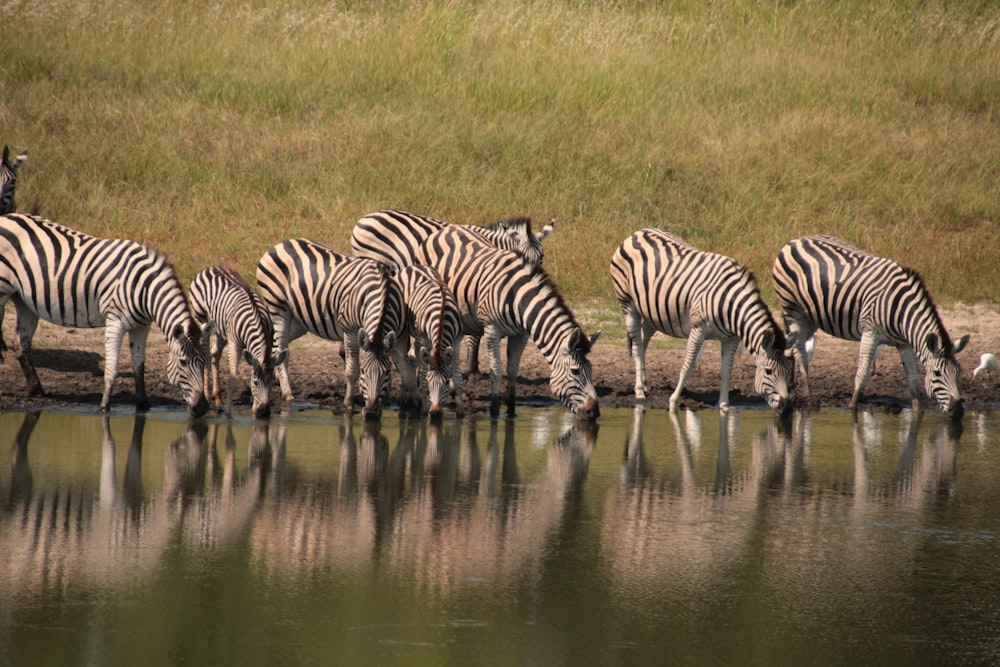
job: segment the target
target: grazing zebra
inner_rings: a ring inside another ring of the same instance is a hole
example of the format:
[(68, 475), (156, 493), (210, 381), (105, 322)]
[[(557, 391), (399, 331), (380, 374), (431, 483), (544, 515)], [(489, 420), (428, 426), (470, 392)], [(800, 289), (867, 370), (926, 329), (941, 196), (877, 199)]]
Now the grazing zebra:
[(611, 260), (611, 276), (620, 306), (625, 316), (631, 351), (636, 363), (635, 393), (638, 400), (646, 399), (645, 368), (645, 350), (656, 330), (674, 337), (687, 338), (686, 352), (677, 386), (670, 397), (670, 411), (676, 411), (684, 385), (692, 371), (707, 339), (722, 341), (722, 356), (719, 410), (728, 410), (731, 372), (736, 351), (741, 342), (754, 356), (756, 364), (754, 387), (773, 409), (783, 415), (789, 412), (788, 388), (794, 364), (785, 352), (786, 338), (763, 300), (753, 275), (728, 256), (697, 250), (677, 236), (657, 229), (644, 229), (633, 234), (620, 245)]
[(274, 349), (283, 352), (282, 363), (276, 363), (275, 369), (285, 400), (292, 400), (293, 396), (288, 378), (288, 355), (284, 354), (290, 342), (306, 333), (344, 342), (346, 387), (343, 405), (351, 412), (358, 381), (365, 398), (364, 415), (376, 419), (381, 415), (381, 395), (388, 390), (391, 353), (402, 330), (404, 316), (400, 287), (392, 277), (389, 265), (366, 258), (350, 257), (307, 239), (292, 239), (276, 245), (261, 258), (257, 270), (257, 279), (261, 294), (274, 323)]
[(0, 162), (0, 215), (5, 215), (16, 211), (15, 193), (18, 170), (28, 158), (26, 151), (11, 160), (8, 146), (5, 144)]
[[(264, 419), (270, 416), (270, 393), (273, 381), (275, 358), (271, 355), (274, 331), (270, 316), (260, 296), (237, 272), (223, 266), (214, 266), (205, 269), (196, 276), (189, 289), (192, 314), (201, 327), (206, 347), (210, 344), (212, 387), (212, 396), (217, 409), (223, 405), (220, 387), (220, 363), (223, 349), (230, 343), (228, 356), (230, 375), (236, 377), (239, 362), (241, 358), (251, 367), (250, 384), (254, 417)], [(209, 387), (207, 367), (205, 385)], [(283, 360), (284, 351), (277, 361)]]
[(465, 334), (484, 336), (490, 356), (492, 381), (491, 417), (499, 415), (501, 374), (500, 341), (507, 336), (507, 412), (514, 415), (517, 373), (521, 356), (530, 335), (551, 368), (550, 386), (554, 394), (580, 418), (595, 420), (599, 415), (598, 401), (591, 380), (591, 364), (587, 356), (599, 333), (587, 338), (544, 269), (528, 264), (519, 254), (499, 249), (483, 241), (480, 235), (458, 226), (447, 226), (431, 235), (420, 250), (419, 261), (436, 268), (459, 302)]
[(801, 237), (782, 247), (773, 265), (773, 277), (790, 339), (798, 350), (799, 365), (806, 390), (809, 396), (808, 359), (805, 353), (806, 342), (819, 329), (834, 337), (860, 342), (859, 362), (850, 407), (856, 411), (862, 389), (870, 376), (876, 351), (881, 344), (894, 346), (898, 349), (906, 374), (914, 409), (919, 411), (922, 400), (916, 358), (925, 366), (925, 391), (947, 415), (959, 420), (964, 412), (958, 386), (960, 368), (954, 356), (968, 344), (969, 336), (964, 336), (954, 346), (920, 275), (890, 259), (873, 256), (837, 238), (820, 235)]
[[(414, 263), (420, 246), (433, 233), (450, 224), (425, 216), (389, 208), (371, 213), (360, 219), (353, 229), (351, 241), (353, 254), (390, 262), (402, 267)], [(540, 266), (544, 257), (542, 241), (552, 233), (554, 223), (550, 222), (539, 233), (532, 233), (530, 217), (516, 217), (499, 221), (486, 226), (462, 225), (462, 227), (481, 235), (486, 242), (500, 248), (518, 253), (529, 263)], [(474, 374), (479, 373), (479, 355), (480, 337), (468, 336), (465, 341), (467, 352), (467, 371)]]
[(203, 381), (204, 357), (199, 343), (200, 332), (191, 315), (183, 289), (165, 256), (134, 241), (96, 238), (36, 216), (12, 214), (0, 217), (0, 309), (11, 299), (15, 305), (20, 346), (17, 354), (30, 396), (44, 393), (30, 357), (32, 338), (40, 318), (57, 325), (81, 328), (106, 327), (104, 389), (100, 406), (103, 411), (109, 410), (112, 388), (118, 373), (120, 348), (125, 334), (129, 334), (138, 410), (149, 406), (144, 377), (146, 339), (154, 321), (167, 337), (169, 352), (167, 375), (169, 382), (180, 389), (192, 415), (201, 417), (207, 410)]
[[(449, 389), (449, 379), (454, 384), (458, 405), (458, 416), (464, 415), (464, 402), (462, 392), (462, 380), (458, 362), (459, 343), (462, 337), (462, 322), (458, 302), (435, 269), (424, 265), (410, 265), (402, 269), (397, 276), (403, 296), (405, 320), (404, 335), (400, 336), (394, 357), (397, 367), (407, 363), (406, 352), (412, 337), (415, 349), (413, 363), (416, 367), (409, 376), (419, 375), (421, 386), (427, 389), (430, 417), (441, 416), (443, 402)], [(408, 375), (401, 369), (405, 384)]]

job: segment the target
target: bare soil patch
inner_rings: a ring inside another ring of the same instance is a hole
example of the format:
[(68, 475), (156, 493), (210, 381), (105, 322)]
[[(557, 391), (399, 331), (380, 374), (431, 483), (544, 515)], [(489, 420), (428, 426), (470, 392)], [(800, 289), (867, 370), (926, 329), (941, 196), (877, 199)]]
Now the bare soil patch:
[[(32, 357), (47, 395), (40, 397), (26, 397), (21, 370), (12, 352), (6, 352), (0, 368), (0, 412), (60, 407), (92, 407), (96, 412), (103, 389), (104, 329), (66, 329), (42, 322), (35, 336)], [(972, 376), (982, 352), (1000, 353), (1000, 313), (987, 305), (959, 305), (941, 312), (948, 330), (956, 340), (965, 333), (973, 334), (969, 346), (957, 356), (962, 366), (961, 388), (967, 410), (979, 410), (1000, 408), (1000, 374)], [(324, 407), (337, 408), (343, 400), (343, 366), (336, 343), (308, 336), (292, 343), (290, 373), (296, 398)], [(850, 399), (857, 362), (857, 344), (821, 335), (810, 370), (813, 401), (823, 407), (845, 407)], [(593, 377), (602, 407), (634, 406), (634, 365), (624, 340), (602, 336), (592, 351)], [(665, 406), (678, 378), (683, 352), (683, 342), (659, 336), (653, 339), (647, 354), (647, 382), (650, 386), (648, 405)], [(911, 404), (898, 353), (888, 348), (879, 356), (875, 377), (866, 385), (864, 409), (898, 410)], [(695, 373), (686, 385), (683, 406), (690, 410), (711, 407), (718, 403), (719, 344), (710, 342)], [(531, 343), (522, 358), (517, 392), (519, 404), (555, 404), (548, 384), (549, 366)], [(168, 384), (165, 377), (166, 346), (161, 332), (151, 332), (147, 352), (147, 385), (152, 406), (183, 406), (178, 390)], [(763, 401), (753, 394), (754, 363), (750, 354), (739, 354), (734, 369), (731, 402), (738, 407), (763, 407)], [(134, 405), (133, 375), (127, 345), (122, 348), (121, 370), (112, 399), (113, 407)], [(489, 379), (479, 375), (465, 382), (471, 410), (487, 410), (490, 388)], [(11, 316), (4, 329), (4, 339), (12, 344), (15, 340)], [(245, 389), (236, 409), (249, 409), (249, 391)], [(398, 397), (398, 376), (394, 376), (390, 409)], [(800, 391), (795, 393), (797, 406), (808, 405)], [(595, 329), (581, 318), (588, 331)], [(275, 407), (283, 408), (279, 398)]]

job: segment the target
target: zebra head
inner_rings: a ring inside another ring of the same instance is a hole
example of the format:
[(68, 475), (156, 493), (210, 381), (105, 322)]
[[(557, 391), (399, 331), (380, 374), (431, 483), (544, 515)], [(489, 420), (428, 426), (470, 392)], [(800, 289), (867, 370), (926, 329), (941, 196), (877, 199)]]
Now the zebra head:
[(251, 377), (250, 384), (252, 400), (252, 409), (255, 419), (266, 419), (270, 417), (270, 395), (274, 380), (274, 367), (284, 363), (288, 355), (288, 350), (286, 349), (279, 353), (275, 359), (269, 345), (265, 345), (263, 359), (258, 360), (247, 350), (243, 349), (243, 359), (251, 368)]
[(390, 353), (396, 343), (396, 334), (393, 330), (381, 336), (381, 341), (367, 335), (366, 330), (362, 327), (358, 332), (358, 343), (361, 351), (360, 358), (360, 385), (364, 394), (365, 402), (363, 413), (366, 419), (378, 419), (381, 415), (381, 403), (382, 397), (388, 394), (391, 364)]
[(168, 348), (167, 379), (171, 384), (180, 389), (191, 415), (197, 417), (204, 415), (208, 409), (208, 404), (204, 390), (204, 380), (205, 358), (200, 342), (200, 330), (192, 319), (187, 329), (178, 323), (173, 328), (168, 336)]
[(16, 211), (15, 191), (17, 178), (17, 171), (27, 159), (27, 151), (10, 160), (9, 155), (9, 147), (4, 145), (0, 167), (0, 215), (5, 215)]
[(541, 243), (554, 230), (554, 220), (547, 224), (540, 233), (532, 233), (531, 219), (527, 217), (517, 217), (499, 221), (491, 226), (511, 237), (516, 245), (516, 252), (521, 255), (528, 264), (534, 266), (542, 266), (544, 258), (544, 250)]
[(426, 379), (428, 393), (429, 409), (429, 417), (438, 418), (442, 416), (442, 405), (446, 401), (450, 387), (450, 375), (452, 366), (453, 352), (452, 346), (445, 346), (439, 355), (432, 355), (426, 347), (420, 347), (420, 362), (428, 367)]
[(596, 393), (591, 380), (592, 367), (587, 355), (601, 333), (597, 332), (588, 338), (578, 327), (574, 327), (564, 343), (560, 347), (551, 365), (550, 388), (563, 404), (570, 408), (579, 419), (596, 420), (600, 414)]
[(776, 326), (764, 331), (759, 349), (755, 353), (756, 372), (754, 386), (757, 393), (762, 396), (773, 410), (783, 417), (788, 415), (792, 406), (788, 396), (788, 389), (792, 382), (794, 367), (794, 360), (789, 351), (785, 337)]
[(947, 344), (942, 346), (937, 335), (931, 332), (925, 339), (925, 344), (929, 353), (925, 362), (925, 392), (943, 412), (954, 420), (960, 420), (965, 412), (959, 390), (960, 366), (954, 356), (966, 347), (970, 337), (967, 333), (950, 350)]

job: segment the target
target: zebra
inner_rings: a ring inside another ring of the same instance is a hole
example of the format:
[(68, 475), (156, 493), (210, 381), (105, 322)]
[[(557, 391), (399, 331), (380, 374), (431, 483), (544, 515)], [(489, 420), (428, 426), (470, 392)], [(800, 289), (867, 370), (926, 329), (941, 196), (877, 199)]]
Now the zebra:
[(520, 358), (530, 335), (551, 368), (550, 386), (554, 394), (581, 419), (596, 420), (600, 414), (596, 393), (591, 380), (591, 363), (587, 356), (599, 335), (586, 336), (555, 286), (542, 268), (528, 264), (519, 254), (497, 248), (484, 241), (480, 235), (459, 226), (446, 226), (431, 235), (420, 249), (418, 261), (436, 268), (459, 302), (465, 334), (484, 336), (490, 356), (492, 383), (490, 413), (493, 418), (499, 415), (501, 374), (500, 341), (507, 336), (507, 413), (515, 414), (516, 381)]
[[(359, 220), (352, 231), (351, 244), (353, 254), (390, 262), (400, 267), (415, 263), (418, 250), (424, 241), (432, 234), (450, 223), (425, 216), (394, 209), (383, 209), (366, 215)], [(482, 236), (485, 241), (499, 248), (519, 253), (531, 264), (540, 266), (543, 262), (544, 254), (542, 243), (554, 230), (554, 221), (550, 221), (540, 232), (533, 234), (530, 217), (513, 217), (484, 226), (466, 225), (460, 226)], [(479, 374), (479, 355), (480, 337), (471, 335), (466, 337), (467, 361), (467, 371), (472, 374)]]
[(918, 273), (890, 259), (874, 256), (832, 236), (815, 235), (794, 239), (781, 249), (773, 264), (773, 278), (789, 338), (798, 351), (799, 365), (806, 391), (809, 396), (808, 359), (805, 353), (806, 342), (819, 329), (834, 337), (860, 342), (859, 361), (849, 408), (856, 412), (862, 389), (870, 377), (876, 351), (882, 344), (897, 347), (905, 371), (914, 410), (921, 410), (924, 396), (920, 392), (917, 358), (925, 367), (924, 390), (947, 415), (959, 421), (964, 411), (959, 390), (960, 366), (954, 357), (968, 344), (968, 333), (953, 345), (927, 289)]
[(190, 313), (189, 303), (171, 265), (164, 255), (131, 240), (97, 238), (37, 216), (12, 214), (0, 217), (0, 319), (7, 300), (13, 300), (16, 309), (19, 344), (17, 355), (30, 396), (44, 393), (30, 357), (32, 339), (40, 318), (61, 326), (83, 328), (105, 327), (105, 356), (104, 389), (99, 409), (109, 411), (112, 389), (118, 373), (120, 349), (123, 338), (128, 332), (135, 382), (137, 410), (149, 408), (144, 376), (146, 343), (151, 324), (155, 322), (167, 337), (169, 356), (166, 373), (169, 382), (180, 389), (191, 415), (198, 417), (207, 411), (203, 376), (205, 359), (200, 344), (200, 331)]
[(696, 249), (674, 234), (657, 229), (642, 229), (623, 241), (612, 257), (610, 271), (618, 302), (625, 317), (631, 352), (636, 364), (635, 394), (638, 401), (646, 400), (645, 350), (656, 331), (688, 340), (678, 383), (669, 400), (670, 411), (677, 410), (685, 382), (693, 371), (706, 339), (721, 340), (722, 352), (719, 410), (729, 410), (729, 387), (734, 358), (740, 342), (754, 355), (756, 367), (754, 388), (778, 414), (787, 415), (791, 408), (788, 393), (794, 363), (786, 351), (786, 338), (763, 299), (754, 275), (730, 257)]
[(9, 148), (5, 144), (0, 162), (0, 216), (16, 212), (15, 192), (17, 179), (17, 171), (27, 160), (27, 150), (11, 160)]
[[(462, 391), (462, 380), (458, 362), (458, 353), (462, 335), (461, 313), (455, 297), (434, 268), (419, 264), (405, 266), (397, 275), (403, 296), (406, 327), (397, 342), (393, 358), (404, 379), (404, 394), (413, 390), (406, 387), (408, 375), (403, 366), (409, 366), (406, 352), (412, 337), (416, 350), (413, 362), (419, 368), (420, 384), (427, 387), (430, 416), (439, 418), (451, 378), (456, 393), (459, 417), (465, 412)], [(417, 371), (410, 371), (409, 377), (415, 376)]]
[[(189, 291), (192, 314), (202, 329), (203, 340), (206, 347), (210, 344), (212, 387), (212, 396), (217, 409), (223, 406), (220, 388), (220, 363), (223, 350), (230, 342), (228, 357), (230, 374), (234, 378), (241, 358), (251, 367), (250, 384), (252, 399), (252, 410), (256, 418), (265, 419), (270, 416), (270, 393), (273, 381), (275, 362), (280, 363), (288, 351), (284, 351), (275, 358), (272, 354), (274, 328), (267, 309), (258, 293), (234, 270), (221, 266), (212, 266), (201, 271), (192, 282)], [(205, 388), (209, 386), (208, 371), (206, 367)]]
[(350, 413), (359, 379), (365, 399), (364, 416), (377, 419), (381, 414), (381, 395), (388, 390), (391, 353), (402, 330), (404, 317), (401, 291), (397, 282), (391, 278), (391, 266), (367, 258), (351, 257), (308, 239), (299, 238), (284, 241), (263, 254), (257, 268), (257, 279), (261, 295), (274, 323), (274, 349), (282, 355), (282, 363), (276, 363), (275, 370), (285, 401), (294, 399), (288, 377), (288, 344), (306, 333), (344, 342), (346, 387), (343, 405)]

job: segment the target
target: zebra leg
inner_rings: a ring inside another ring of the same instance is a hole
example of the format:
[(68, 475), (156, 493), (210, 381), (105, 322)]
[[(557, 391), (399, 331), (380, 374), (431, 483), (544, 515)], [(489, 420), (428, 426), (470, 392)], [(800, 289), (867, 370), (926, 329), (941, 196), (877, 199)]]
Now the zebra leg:
[(528, 341), (528, 333), (525, 332), (519, 335), (509, 337), (507, 344), (507, 368), (506, 377), (507, 387), (507, 414), (510, 416), (515, 416), (516, 384), (521, 357)]
[[(239, 361), (242, 356), (243, 349), (236, 341), (228, 347), (229, 351), (228, 356), (229, 368), (229, 372), (228, 376), (225, 380), (225, 393), (226, 397), (224, 411), (227, 416), (232, 416), (232, 408), (234, 401), (234, 396), (239, 386), (239, 380), (238, 371)], [(220, 355), (221, 353), (221, 348), (226, 345), (227, 341), (221, 339), (220, 346)]]
[(876, 350), (880, 344), (872, 330), (863, 331), (860, 342), (859, 360), (855, 378), (855, 387), (849, 405), (849, 409), (856, 413), (861, 394), (862, 389), (870, 378)]
[(400, 409), (413, 411), (419, 413), (421, 405), (417, 373), (415, 366), (418, 362), (416, 357), (411, 361), (408, 354), (409, 344), (409, 335), (402, 335), (397, 340), (395, 347), (391, 350), (390, 355), (401, 377), (402, 387), (402, 394), (400, 400)]
[(480, 375), (479, 351), (481, 336), (469, 335), (465, 337), (464, 347), (466, 351), (466, 355), (467, 359), (465, 372), (470, 378), (476, 376)]
[(719, 402), (718, 408), (722, 412), (727, 412), (729, 408), (729, 395), (731, 376), (736, 352), (740, 342), (740, 338), (731, 338), (722, 340), (720, 389)]
[[(110, 408), (110, 399), (114, 383), (117, 377), (121, 347), (126, 331), (124, 323), (113, 317), (109, 317), (106, 322), (105, 333), (105, 354), (104, 387), (100, 408), (101, 412), (107, 412)], [(139, 376), (136, 371), (137, 382)]]
[(633, 304), (630, 302), (621, 308), (625, 311), (626, 327), (630, 344), (630, 352), (635, 362), (635, 382), (634, 389), (637, 401), (644, 401), (646, 397), (645, 366), (645, 353), (649, 342), (654, 332), (653, 327), (644, 321)]
[(816, 327), (810, 322), (804, 320), (793, 313), (785, 311), (784, 316), (785, 325), (789, 344), (795, 347), (797, 364), (802, 380), (807, 400), (811, 400), (811, 392), (809, 384), (808, 369), (811, 357), (806, 348), (808, 342), (816, 332)]
[(357, 388), (357, 382), (360, 375), (359, 350), (359, 345), (357, 333), (345, 333), (343, 340), (345, 348), (345, 377), (346, 383), (344, 401), (344, 407), (348, 414), (354, 413), (354, 398)]
[[(462, 374), (460, 364), (460, 355), (453, 352), (450, 365), (450, 373), (452, 380), (452, 384), (456, 399), (456, 413), (459, 418), (465, 416), (466, 407), (463, 387), (462, 384)], [(461, 349), (463, 342), (461, 332), (453, 343), (452, 349), (456, 351)]]
[[(212, 382), (212, 399), (217, 412), (223, 409), (223, 403), (221, 383), (221, 359), (226, 342), (217, 331), (211, 336), (210, 359)], [(231, 358), (236, 351), (233, 345), (230, 350), (230, 371), (235, 375), (235, 371), (237, 359)]]
[(40, 396), (45, 394), (36, 371), (29, 357), (31, 350), (33, 336), (38, 324), (39, 317), (20, 301), (16, 301), (16, 326), (19, 342), (19, 348), (16, 355), (26, 382), (28, 396)]
[(688, 337), (684, 362), (683, 362), (677, 386), (671, 395), (669, 401), (669, 408), (671, 412), (676, 412), (685, 382), (693, 371), (695, 366), (696, 361), (700, 355), (706, 336), (705, 331), (700, 327), (695, 326), (692, 330)]
[[(295, 400), (291, 388), (288, 373), (290, 354), (290, 342), (305, 333), (304, 327), (296, 323), (293, 319), (291, 314), (286, 311), (278, 314), (271, 313), (274, 327), (274, 346), (273, 353), (275, 359), (281, 359), (275, 366), (274, 371), (281, 390), (283, 399), (287, 401)], [(287, 354), (282, 358), (281, 353), (287, 350)]]
[(501, 364), (500, 347), (500, 343), (502, 336), (495, 326), (489, 325), (485, 328), (483, 339), (486, 345), (490, 361), (491, 389), (490, 416), (494, 418), (499, 417), (500, 405)]
[[(148, 399), (144, 376), (146, 343), (150, 329), (149, 325), (135, 327), (129, 333), (129, 345), (134, 375), (137, 411), (143, 411), (148, 410), (150, 404)], [(110, 387), (108, 383), (106, 368), (105, 379), (106, 403), (102, 402), (102, 410), (106, 411), (109, 407), (110, 401)], [(120, 349), (122, 337), (119, 336), (116, 346), (116, 354)], [(116, 375), (117, 373), (117, 358), (116, 360)], [(114, 378), (110, 381), (113, 385)], [(124, 335), (124, 324), (122, 333)]]
[(914, 350), (911, 346), (899, 346), (898, 349), (905, 372), (907, 381), (910, 391), (913, 410), (919, 413), (923, 408), (923, 402), (925, 395), (920, 386), (920, 380), (916, 356)]

